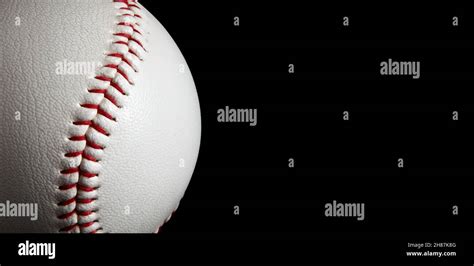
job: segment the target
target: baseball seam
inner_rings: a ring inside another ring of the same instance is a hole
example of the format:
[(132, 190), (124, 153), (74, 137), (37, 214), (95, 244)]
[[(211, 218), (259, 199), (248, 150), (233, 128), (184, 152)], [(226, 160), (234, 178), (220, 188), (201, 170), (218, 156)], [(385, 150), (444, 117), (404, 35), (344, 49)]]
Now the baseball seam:
[(143, 18), (140, 7), (135, 0), (114, 0), (114, 6), (117, 10), (117, 20), (110, 47), (110, 51), (105, 54), (104, 64), (97, 69), (96, 76), (88, 80), (88, 90), (82, 103), (76, 108), (73, 121), (69, 131), (71, 135), (67, 139), (56, 191), (56, 216), (58, 223), (58, 232), (81, 233), (99, 233), (104, 232), (99, 220), (98, 191), (100, 184), (99, 176), (101, 168), (101, 160), (112, 130), (117, 122), (116, 115), (123, 106), (124, 100), (135, 83), (134, 78), (139, 69), (140, 61), (143, 61), (146, 52), (144, 34), (142, 23)]

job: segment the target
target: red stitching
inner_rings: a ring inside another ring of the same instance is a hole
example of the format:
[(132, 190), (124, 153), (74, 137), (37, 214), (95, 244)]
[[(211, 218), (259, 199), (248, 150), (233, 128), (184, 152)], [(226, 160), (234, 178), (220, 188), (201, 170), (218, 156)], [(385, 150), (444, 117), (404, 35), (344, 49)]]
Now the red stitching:
[(69, 140), (74, 141), (84, 141), (86, 140), (86, 136), (84, 135), (80, 136), (74, 136), (69, 138)]
[(117, 73), (118, 73), (122, 76), (127, 80), (129, 84), (132, 84), (129, 79), (128, 75), (121, 70), (120, 69), (118, 65), (110, 64), (106, 65), (104, 67), (116, 69)]
[[(107, 136), (109, 136), (109, 133), (102, 127), (98, 125), (92, 121), (76, 121), (72, 123), (75, 125), (87, 125), (99, 132)], [(96, 108), (91, 108), (93, 109), (97, 109), (98, 107)]]
[(70, 174), (79, 172), (79, 168), (68, 168), (66, 169), (61, 171), (62, 174)]
[(82, 158), (90, 161), (97, 162), (98, 160), (92, 156), (88, 154), (83, 154)]
[(72, 123), (75, 125), (89, 125), (93, 122), (91, 121), (76, 121)]
[[(78, 200), (79, 203), (83, 203), (86, 204), (94, 202), (96, 199), (82, 199)], [(94, 211), (85, 211), (88, 212), (92, 213)]]
[(111, 95), (107, 94), (107, 90), (105, 89), (90, 89), (89, 92), (92, 93), (99, 93), (104, 94), (104, 98), (105, 98), (111, 102), (113, 104), (119, 108), (121, 108), (116, 101)]
[(82, 191), (89, 192), (95, 191), (98, 188), (89, 187), (85, 186), (77, 185), (77, 189)]
[(132, 50), (129, 49), (129, 53), (130, 53), (137, 57), (137, 58), (141, 60), (137, 54)]
[(124, 57), (125, 56), (119, 53), (110, 53), (112, 54), (107, 54), (107, 56), (115, 57), (119, 58), (124, 62), (134, 69), (135, 73), (136, 71), (133, 67), (133, 65)]
[(98, 221), (94, 221), (90, 222), (81, 224), (79, 224), (80, 226), (85, 228), (90, 226), (97, 222)]
[(109, 119), (109, 120), (116, 121), (116, 119), (110, 114), (104, 110), (99, 108), (98, 113), (100, 115), (105, 117)]
[(102, 81), (110, 82), (114, 79), (104, 76), (97, 76), (94, 78)]
[(62, 191), (67, 190), (77, 187), (76, 186), (78, 185), (74, 183), (72, 184), (64, 185), (59, 187), (59, 190), (64, 190)]
[(110, 83), (110, 86), (114, 87), (116, 89), (123, 95), (127, 95), (123, 89), (116, 83), (112, 80), (114, 79), (104, 76), (96, 76), (95, 79), (96, 79), (108, 82)]
[(92, 122), (90, 126), (91, 127), (100, 133), (104, 135), (109, 136), (110, 134), (102, 127), (93, 122)]
[(80, 105), (80, 106), (84, 108), (93, 109), (97, 109), (99, 108), (98, 105), (94, 104), (85, 103)]
[[(104, 150), (104, 147), (88, 139), (86, 135), (78, 135), (69, 137), (69, 141), (86, 141), (86, 147), (82, 150), (65, 153), (65, 157), (72, 158), (81, 156), (80, 160), (86, 160), (94, 162), (100, 162), (97, 158), (92, 155), (85, 152), (87, 147), (99, 150)], [(79, 174), (79, 179), (84, 178), (92, 178), (98, 176), (98, 174), (89, 172), (81, 168), (82, 162), (76, 167), (72, 167), (64, 169), (59, 172), (64, 175), (75, 174)], [(102, 126), (96, 123), (92, 120), (81, 120), (73, 121), (73, 124), (79, 126), (87, 126), (106, 136), (111, 135)], [(79, 105), (83, 108), (97, 110), (97, 114), (111, 120), (116, 121), (115, 117), (100, 107), (100, 103), (83, 103)], [(135, 52), (130, 49), (129, 43), (131, 40), (139, 45), (146, 51), (141, 42), (129, 34), (123, 33), (116, 33), (113, 35), (127, 38), (128, 42), (120, 41), (114, 43), (128, 46), (128, 53), (132, 54), (140, 60), (142, 60)], [(99, 187), (92, 187), (79, 184), (80, 181), (75, 183), (62, 185), (58, 187), (59, 190), (66, 191), (74, 188), (80, 191), (89, 192), (95, 191)], [(90, 204), (97, 200), (97, 198), (89, 198), (81, 199), (76, 195), (71, 198), (61, 201), (57, 205), (62, 206), (66, 206), (73, 203)], [(93, 88), (89, 88), (87, 93), (96, 93), (103, 94), (105, 99), (114, 104), (117, 108), (121, 108), (116, 99), (111, 95), (107, 93), (109, 89)], [(119, 2), (124, 3), (128, 6), (120, 8), (129, 10), (134, 13), (133, 15), (127, 14), (123, 14), (120, 16), (133, 16), (138, 18), (142, 18), (139, 14), (135, 14), (132, 8), (141, 9), (134, 0), (114, 0), (114, 2)], [(60, 232), (67, 232), (77, 228), (87, 228), (99, 222), (97, 219), (86, 223), (76, 223), (59, 229)], [(98, 80), (109, 82), (109, 86), (114, 88), (123, 95), (127, 95), (123, 88), (116, 83), (113, 78), (100, 75), (94, 78)], [(91, 215), (97, 210), (91, 210), (79, 212), (76, 207), (75, 209), (65, 214), (56, 216), (59, 219), (67, 219), (75, 214), (83, 217)], [(109, 64), (103, 67), (113, 68), (117, 70), (116, 73), (124, 78), (129, 84), (133, 85), (127, 74), (119, 68), (119, 65)], [(132, 68), (134, 72), (137, 72), (131, 62), (125, 58), (125, 54), (114, 52), (105, 55), (120, 58), (122, 62), (126, 63)], [(121, 22), (116, 25), (130, 27), (135, 33), (143, 35), (135, 26), (141, 26), (137, 23)], [(103, 228), (101, 227), (90, 232), (91, 233), (96, 233)]]
[(59, 218), (62, 219), (66, 219), (70, 217), (75, 214), (75, 210), (72, 211), (63, 215), (60, 215)]
[(98, 174), (95, 174), (86, 172), (82, 172), (81, 175), (82, 176), (88, 178), (90, 178), (98, 176)]
[(88, 92), (91, 93), (100, 93), (104, 94), (108, 91), (105, 89), (89, 89)]
[(127, 95), (127, 94), (118, 84), (114, 82), (110, 82), (110, 85), (120, 92), (122, 95)]
[(130, 41), (134, 41), (135, 42), (139, 45), (144, 49), (144, 47), (140, 41), (134, 38), (130, 34), (122, 33), (117, 33), (113, 34), (116, 36), (120, 36), (126, 38)]
[(69, 157), (77, 157), (82, 155), (83, 153), (83, 151), (79, 151), (75, 152), (68, 153), (64, 156)]
[(89, 147), (96, 149), (104, 150), (102, 149), (105, 149), (101, 146), (93, 142), (89, 141), (87, 141), (86, 145)]
[(116, 25), (124, 26), (127, 26), (132, 28), (134, 32), (138, 33), (140, 35), (144, 35), (139, 31), (138, 31), (132, 23), (125, 22), (121, 22)]
[(126, 45), (128, 48), (128, 43), (123, 41), (117, 41), (113, 43), (118, 44)]
[(118, 104), (115, 98), (114, 98), (110, 95), (109, 94), (105, 94), (104, 97), (105, 98), (111, 102), (113, 104), (119, 108), (121, 108), (120, 104), (119, 106)]
[(72, 198), (70, 199), (59, 203), (58, 205), (63, 206), (69, 205), (70, 204), (76, 202), (76, 199), (74, 198)]
[[(141, 8), (135, 4), (133, 4), (137, 2), (134, 0), (126, 1), (128, 0), (117, 0), (113, 2), (120, 2), (124, 3), (129, 7), (127, 8), (134, 7), (138, 9), (141, 10)], [(130, 3), (131, 2), (133, 3)]]

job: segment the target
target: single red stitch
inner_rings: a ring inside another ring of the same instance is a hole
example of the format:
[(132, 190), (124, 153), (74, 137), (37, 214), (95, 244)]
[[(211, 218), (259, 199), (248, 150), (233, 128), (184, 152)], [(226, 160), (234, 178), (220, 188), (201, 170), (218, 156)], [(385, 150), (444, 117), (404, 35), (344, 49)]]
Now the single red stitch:
[(134, 38), (132, 38), (128, 40), (133, 41), (135, 42), (146, 51), (146, 50), (143, 45), (140, 41)]
[(69, 199), (65, 201), (59, 203), (58, 205), (61, 206), (65, 206), (73, 203), (77, 201), (76, 200), (75, 198), (70, 198), (72, 199)]
[(129, 50), (129, 53), (132, 54), (141, 60), (139, 56), (132, 50)]
[(97, 76), (94, 78), (102, 81), (110, 82), (114, 79), (104, 76)]
[(139, 9), (141, 8), (135, 5), (130, 5), (132, 4), (128, 5), (128, 7), (121, 7), (120, 10), (128, 10), (133, 12), (133, 10), (131, 8), (133, 7)]
[(89, 147), (96, 149), (100, 149), (102, 150), (105, 148), (91, 141), (87, 141), (86, 145)]
[(130, 39), (133, 37), (129, 34), (125, 33), (114, 33), (114, 36), (118, 36), (128, 38), (126, 39)]
[(83, 154), (83, 158), (93, 162), (97, 162), (97, 159), (92, 156), (88, 154)]
[(121, 108), (120, 104), (119, 106), (115, 98), (108, 94), (105, 94), (104, 97), (105, 98), (111, 102), (113, 104), (119, 108)]
[(125, 73), (119, 68), (117, 68), (117, 73), (118, 73), (124, 77), (127, 81), (128, 83), (133, 85), (133, 84), (129, 79), (128, 75)]
[(86, 140), (86, 136), (84, 135), (80, 136), (74, 136), (69, 138), (69, 140), (74, 141), (84, 141)]
[(92, 109), (98, 109), (99, 107), (99, 106), (95, 104), (85, 103), (83, 104), (80, 105), (80, 106), (85, 108)]
[(118, 69), (118, 65), (112, 64), (108, 64), (103, 67)]
[(138, 6), (134, 4), (130, 4), (127, 6), (132, 7), (134, 7), (140, 10), (142, 9)]
[[(91, 199), (87, 198), (89, 199), (80, 199), (79, 198), (78, 203), (81, 203), (86, 204), (91, 203), (97, 199)], [(88, 211), (91, 212), (93, 211)]]
[(93, 123), (89, 126), (93, 128), (100, 133), (104, 135), (109, 136), (110, 134), (103, 128), (97, 124), (95, 123)]
[(91, 211), (84, 211), (82, 212), (78, 212), (78, 215), (83, 216), (88, 216), (92, 214), (93, 213), (95, 212)]
[(65, 157), (77, 157), (82, 155), (83, 153), (83, 151), (75, 151), (77, 152), (73, 152), (67, 153), (66, 152)]
[(86, 228), (92, 225), (98, 221), (91, 221), (93, 222), (88, 222), (83, 224), (79, 224), (80, 227)]
[(117, 41), (113, 43), (118, 44), (126, 45), (128, 48), (128, 43), (123, 41)]
[(72, 123), (75, 125), (89, 125), (93, 122), (91, 121), (76, 121)]
[(124, 58), (122, 54), (118, 53), (109, 53), (111, 54), (107, 54), (107, 56), (118, 57), (122, 59)]
[(95, 188), (84, 186), (79, 185), (77, 186), (78, 190), (89, 192), (95, 191), (97, 189)]
[(68, 190), (76, 187), (78, 185), (75, 183), (71, 184), (65, 185), (59, 187), (59, 190)]
[(70, 217), (75, 214), (75, 210), (72, 211), (63, 215), (58, 216), (59, 219), (66, 219)]
[(98, 174), (90, 173), (86, 172), (82, 172), (81, 175), (81, 176), (86, 178), (90, 178), (98, 176)]
[(116, 119), (109, 114), (109, 113), (102, 109), (99, 109), (98, 112), (98, 114), (103, 116), (113, 121), (116, 121)]
[(70, 174), (79, 172), (79, 168), (67, 168), (69, 169), (62, 170), (61, 173), (62, 174)]
[(123, 89), (116, 83), (115, 82), (111, 82), (110, 85), (120, 92), (122, 95), (127, 95)]
[(104, 94), (108, 91), (105, 89), (91, 89), (87, 91), (90, 93), (99, 93)]

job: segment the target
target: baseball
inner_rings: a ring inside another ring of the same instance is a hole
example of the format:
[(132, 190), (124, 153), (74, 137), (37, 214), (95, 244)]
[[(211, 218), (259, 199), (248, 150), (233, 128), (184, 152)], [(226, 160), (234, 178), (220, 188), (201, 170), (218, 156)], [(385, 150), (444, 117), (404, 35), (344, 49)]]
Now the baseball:
[(148, 233), (156, 232), (176, 209), (190, 181), (197, 159), (200, 142), (201, 126), (199, 102), (193, 79), (185, 60), (178, 47), (162, 25), (140, 3), (130, 0), (21, 1), (1, 0), (0, 13), (2, 38), (0, 49), (1, 78), (0, 122), (0, 233)]

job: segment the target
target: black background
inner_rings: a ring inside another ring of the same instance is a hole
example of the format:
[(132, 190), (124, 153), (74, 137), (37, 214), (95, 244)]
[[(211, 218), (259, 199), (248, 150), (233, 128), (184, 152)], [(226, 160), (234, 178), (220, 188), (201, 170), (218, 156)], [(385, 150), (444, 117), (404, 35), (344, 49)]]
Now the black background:
[[(358, 5), (339, 2), (328, 5), (306, 1), (212, 2), (164, 4), (160, 1), (140, 1), (160, 21), (178, 44), (193, 74), (200, 99), (202, 120), (202, 138), (198, 163), (190, 185), (179, 209), (158, 235), (55, 236), (33, 235), (3, 235), (1, 259), (8, 263), (39, 260), (16, 258), (16, 243), (25, 239), (57, 242), (58, 262), (142, 263), (146, 261), (178, 263), (312, 264), (319, 263), (437, 263), (441, 264), (474, 263), (472, 179), (474, 172), (474, 146), (473, 135), (474, 113), (472, 92), (474, 49), (474, 11), (463, 6), (416, 4), (408, 2), (389, 2)], [(449, 258), (406, 258), (407, 242), (456, 242), (457, 257)], [(324, 216), (324, 204), (334, 200), (341, 202), (363, 202), (366, 206), (366, 219), (360, 223), (353, 218), (328, 218)], [(389, 59), (421, 62), (421, 75), (419, 80), (398, 76), (386, 77), (379, 74), (380, 62)], [(217, 109), (227, 106), (235, 108), (258, 108), (258, 125), (216, 123)], [(342, 27), (342, 16), (350, 16), (350, 27)], [(452, 16), (459, 16), (460, 26), (452, 27)], [(452, 216), (452, 205), (459, 205), (460, 215)], [(404, 158), (405, 168), (397, 168), (397, 158)], [(233, 16), (240, 16), (240, 27), (233, 26)], [(288, 168), (288, 158), (295, 158), (295, 169)], [(452, 111), (459, 111), (459, 121), (452, 121)], [(295, 74), (288, 74), (289, 63), (295, 64)], [(72, 259), (82, 247), (87, 249), (82, 256)], [(350, 111), (350, 121), (344, 121), (341, 114)], [(240, 216), (233, 215), (235, 205), (240, 206)]]

